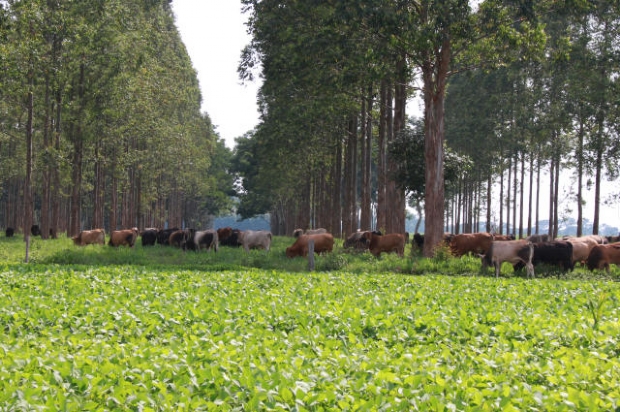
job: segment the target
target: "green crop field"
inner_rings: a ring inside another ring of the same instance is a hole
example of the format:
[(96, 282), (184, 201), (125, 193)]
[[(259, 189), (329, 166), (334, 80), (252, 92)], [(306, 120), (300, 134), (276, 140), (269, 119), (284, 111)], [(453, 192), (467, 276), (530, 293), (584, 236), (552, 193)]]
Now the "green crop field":
[(317, 258), (317, 271), (308, 272), (305, 259), (289, 260), (283, 255), (292, 238), (277, 238), (271, 252), (221, 248), (218, 253), (195, 253), (160, 247), (116, 250), (107, 246), (76, 248), (68, 239), (32, 241), (31, 263), (23, 264), (25, 246), (21, 239), (0, 239), (0, 411), (107, 410), (148, 411), (242, 410), (351, 411), (517, 411), (611, 411), (620, 409), (620, 287), (617, 267), (609, 276), (580, 269), (558, 279), (554, 274), (529, 280), (505, 267), (501, 278), (479, 273), (480, 262), (473, 258), (454, 259), (443, 255), (433, 259), (387, 256), (377, 260), (367, 254), (349, 255), (340, 252)]

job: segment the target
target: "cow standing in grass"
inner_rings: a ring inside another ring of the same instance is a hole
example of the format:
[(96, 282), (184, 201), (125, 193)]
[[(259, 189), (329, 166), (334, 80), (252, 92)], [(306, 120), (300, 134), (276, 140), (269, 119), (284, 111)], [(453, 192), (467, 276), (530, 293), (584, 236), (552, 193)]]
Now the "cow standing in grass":
[(82, 231), (76, 236), (72, 237), (74, 245), (81, 246), (85, 246), (90, 244), (94, 244), (105, 245), (105, 233), (104, 229), (94, 229), (92, 230), (86, 230)]
[(272, 240), (272, 232), (263, 230), (259, 231), (247, 230), (240, 233), (241, 235), (241, 242), (245, 251), (247, 252), (251, 249), (264, 249), (265, 251), (269, 251)]
[(202, 231), (196, 231), (194, 237), (194, 242), (196, 246), (196, 250), (200, 252), (203, 248), (207, 251), (212, 250), (217, 253), (219, 242), (218, 231), (211, 229)]
[(309, 252), (309, 242), (314, 241), (314, 252), (319, 254), (326, 252), (330, 252), (333, 250), (334, 240), (332, 235), (328, 233), (320, 233), (322, 234), (304, 235), (299, 236), (293, 244), (285, 250), (287, 257), (292, 258), (300, 256), (307, 257)]
[(608, 274), (610, 273), (610, 264), (620, 265), (620, 243), (615, 243), (595, 246), (591, 251), (587, 259), (587, 268), (592, 271), (596, 269), (601, 270), (605, 269)]
[(112, 231), (110, 234), (110, 238), (108, 244), (110, 246), (116, 247), (123, 246), (127, 246), (131, 248), (134, 246), (136, 239), (138, 235), (138, 229), (134, 227), (135, 228), (122, 230)]
[(363, 236), (367, 242), (369, 251), (376, 257), (380, 257), (381, 253), (395, 253), (400, 257), (404, 257), (405, 236), (402, 234), (395, 233), (383, 235), (379, 235), (374, 232), (365, 232)]
[(528, 277), (534, 277), (534, 268), (532, 261), (534, 254), (534, 248), (532, 242), (525, 240), (514, 240), (512, 241), (495, 241), (491, 242), (489, 249), (484, 255), (480, 255), (482, 263), (482, 270), (485, 271), (488, 266), (494, 266), (496, 277), (499, 277), (501, 267), (504, 262), (508, 262), (514, 265), (521, 263), (525, 265)]

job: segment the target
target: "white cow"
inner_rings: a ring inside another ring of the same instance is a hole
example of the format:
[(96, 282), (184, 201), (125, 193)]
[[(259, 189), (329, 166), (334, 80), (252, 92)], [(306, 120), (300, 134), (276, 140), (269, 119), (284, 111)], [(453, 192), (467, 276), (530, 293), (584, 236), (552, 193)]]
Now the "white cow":
[(482, 269), (485, 270), (489, 266), (494, 265), (496, 277), (499, 277), (500, 269), (503, 262), (508, 262), (514, 265), (521, 262), (526, 266), (528, 277), (534, 277), (534, 267), (532, 263), (532, 259), (534, 254), (534, 248), (532, 243), (527, 240), (515, 240), (511, 241), (493, 241), (490, 248), (485, 255), (480, 255), (482, 262)]
[(240, 233), (241, 237), (241, 243), (245, 251), (247, 252), (251, 249), (257, 249), (261, 248), (269, 251), (272, 239), (272, 233), (266, 230), (260, 231), (247, 230)]

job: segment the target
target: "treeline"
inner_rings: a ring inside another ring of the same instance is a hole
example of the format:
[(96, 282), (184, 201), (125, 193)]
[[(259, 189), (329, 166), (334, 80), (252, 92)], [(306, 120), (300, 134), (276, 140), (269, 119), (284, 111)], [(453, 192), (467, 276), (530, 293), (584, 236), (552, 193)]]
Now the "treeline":
[[(507, 228), (522, 235), (537, 231), (536, 224), (548, 211), (554, 233), (558, 227), (559, 176), (568, 169), (576, 171), (574, 203), (582, 223), (583, 189), (595, 186), (595, 201), (594, 232), (598, 231), (601, 184), (606, 174), (617, 174), (618, 45), (619, 5), (614, 1), (565, 2), (553, 1), (464, 1), (426, 2), (375, 0), (353, 1), (243, 0), (253, 39), (241, 55), (240, 77), (251, 78), (259, 71), (265, 82), (260, 90), (261, 122), (255, 131), (237, 140), (236, 159), (244, 179), (240, 213), (248, 216), (270, 210), (274, 233), (287, 234), (297, 227), (326, 227), (335, 235), (373, 227), (390, 232), (404, 232), (405, 199), (424, 213), (431, 246), (440, 240), (442, 232), (449, 227), (461, 232), (471, 230), (480, 222), (488, 222), (488, 230)], [(424, 117), (418, 121), (407, 119), (406, 104), (416, 95), (423, 103)], [(551, 208), (541, 212), (539, 190), (543, 184), (551, 189)], [(550, 182), (541, 181), (544, 171), (551, 174)]]
[(212, 159), (219, 155), (218, 162), (231, 160), (229, 151), (215, 133), (208, 115), (200, 112), (201, 96), (196, 74), (176, 27), (169, 0), (149, 0), (139, 1), (105, 0), (72, 2), (56, 0), (23, 0), (0, 3), (0, 226), (28, 231), (32, 224), (39, 224), (43, 238), (65, 232), (71, 235), (84, 228), (104, 227), (108, 230), (136, 226), (141, 228), (162, 225), (204, 227), (209, 216), (229, 207), (228, 195), (233, 182)]

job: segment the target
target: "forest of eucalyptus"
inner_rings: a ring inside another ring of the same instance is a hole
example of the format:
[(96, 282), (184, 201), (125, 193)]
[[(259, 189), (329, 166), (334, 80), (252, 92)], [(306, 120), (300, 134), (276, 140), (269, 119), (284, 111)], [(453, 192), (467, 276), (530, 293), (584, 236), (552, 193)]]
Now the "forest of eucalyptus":
[(173, 225), (205, 226), (209, 216), (228, 209), (232, 179), (226, 177), (224, 162), (230, 161), (230, 152), (218, 138), (207, 115), (200, 112), (201, 97), (196, 73), (175, 25), (170, 0), (127, 1), (115, 0), (70, 2), (57, 0), (0, 1), (0, 226), (28, 231), (32, 224), (39, 224), (43, 238), (62, 232), (72, 235), (83, 229), (102, 227), (108, 229)]
[[(237, 138), (233, 154), (218, 137), (207, 114), (200, 112), (201, 97), (196, 74), (178, 33), (169, 0), (120, 1), (0, 0), (0, 226), (26, 228), (38, 223), (45, 237), (92, 228), (185, 226), (203, 228), (212, 216), (235, 210), (242, 218), (270, 212), (273, 234), (291, 234), (296, 227), (325, 227), (338, 237), (360, 229), (377, 228), (387, 232), (404, 232), (407, 201), (424, 214), (427, 256), (445, 231), (478, 231), (479, 226), (524, 235), (537, 231), (537, 220), (549, 217), (551, 235), (558, 233), (559, 175), (572, 172), (576, 178), (572, 198), (582, 231), (584, 189), (594, 186), (594, 232), (598, 232), (601, 182), (618, 176), (618, 81), (620, 5), (614, 0), (413, 1), (409, 0), (241, 0), (240, 7), (247, 17), (251, 43), (240, 53), (239, 76), (246, 82), (259, 75), (263, 81), (259, 93), (260, 125)], [(410, 119), (405, 109), (415, 96), (423, 103), (422, 119)], [(550, 209), (540, 210), (540, 190), (544, 185), (550, 193)], [(233, 193), (240, 202), (231, 210)]]
[[(596, 188), (594, 228), (597, 232), (601, 181), (617, 173), (618, 140), (617, 135), (619, 8), (617, 1), (466, 1), (321, 0), (317, 1), (243, 0), (252, 40), (243, 53), (239, 70), (242, 78), (252, 78), (258, 71), (264, 80), (259, 96), (262, 121), (253, 133), (237, 140), (237, 157), (246, 152), (244, 194), (239, 211), (248, 215), (269, 209), (272, 213), (272, 230), (289, 234), (294, 227), (321, 226), (339, 235), (375, 227), (388, 232), (404, 232), (405, 199), (424, 213), (427, 256), (445, 231), (474, 231), (485, 221), (487, 230), (510, 231), (522, 236), (537, 230), (536, 224), (548, 211), (552, 235), (558, 231), (558, 183), (561, 172), (576, 170), (575, 192), (571, 194), (582, 227), (583, 188), (591, 184)], [(423, 103), (423, 119), (409, 122), (406, 113), (407, 102), (416, 95)], [(544, 185), (551, 189), (550, 210), (540, 211), (539, 188)], [(550, 181), (541, 181), (541, 170), (550, 172)], [(501, 193), (493, 193), (491, 189), (498, 186)]]

